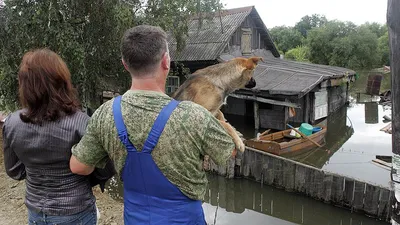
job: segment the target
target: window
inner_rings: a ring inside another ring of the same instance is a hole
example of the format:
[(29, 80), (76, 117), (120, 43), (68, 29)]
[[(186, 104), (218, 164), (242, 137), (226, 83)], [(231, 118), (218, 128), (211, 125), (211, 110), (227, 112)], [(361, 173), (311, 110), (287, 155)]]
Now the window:
[(173, 93), (174, 92), (179, 88), (180, 84), (180, 80), (178, 76), (169, 76), (167, 77), (166, 88), (166, 94), (168, 94), (168, 95)]

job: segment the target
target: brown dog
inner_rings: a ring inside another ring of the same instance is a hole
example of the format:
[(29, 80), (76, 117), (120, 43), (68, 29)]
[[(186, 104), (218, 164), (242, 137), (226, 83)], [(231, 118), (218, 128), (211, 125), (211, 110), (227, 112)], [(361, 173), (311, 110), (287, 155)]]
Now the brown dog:
[(220, 110), (221, 106), (225, 103), (228, 95), (238, 89), (246, 87), (251, 88), (255, 86), (255, 81), (253, 77), (253, 73), (259, 61), (263, 61), (262, 57), (252, 57), (248, 59), (244, 58), (235, 58), (226, 62), (221, 63), (198, 70), (189, 77), (178, 89), (172, 96), (174, 99), (182, 101), (186, 100), (191, 101), (203, 106), (208, 110), (219, 120), (221, 125), (225, 128), (228, 133), (233, 139), (237, 150), (243, 152), (245, 148), (244, 144), (234, 128), (228, 123), (226, 121), (223, 114)]

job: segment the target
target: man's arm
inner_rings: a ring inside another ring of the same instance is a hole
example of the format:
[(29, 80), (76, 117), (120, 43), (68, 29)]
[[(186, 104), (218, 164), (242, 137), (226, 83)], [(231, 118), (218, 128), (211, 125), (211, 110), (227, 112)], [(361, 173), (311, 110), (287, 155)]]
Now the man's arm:
[(4, 163), (6, 172), (9, 177), (16, 180), (21, 180), (25, 179), (26, 175), (25, 166), (19, 159), (12, 148), (10, 142), (9, 138), (6, 133), (6, 129), (7, 119), (6, 122), (3, 126), (3, 139), (4, 159)]
[(206, 129), (203, 135), (203, 143), (202, 148), (205, 154), (209, 155), (212, 160), (218, 165), (222, 166), (226, 166), (226, 164), (229, 159), (235, 152), (235, 145), (231, 137), (221, 125), (218, 120), (211, 115)]
[(70, 161), (70, 168), (72, 172), (73, 173), (81, 175), (87, 175), (91, 174), (94, 170), (95, 167), (93, 166), (87, 165), (81, 162), (73, 155), (72, 154)]
[(72, 147), (72, 155), (70, 161), (70, 168), (73, 173), (81, 175), (88, 175), (92, 173), (96, 167), (103, 168), (105, 165), (108, 155), (106, 151), (105, 151), (101, 142), (100, 131), (101, 127), (101, 121), (100, 117), (101, 109), (99, 108), (92, 116), (89, 121), (86, 131), (79, 143)]

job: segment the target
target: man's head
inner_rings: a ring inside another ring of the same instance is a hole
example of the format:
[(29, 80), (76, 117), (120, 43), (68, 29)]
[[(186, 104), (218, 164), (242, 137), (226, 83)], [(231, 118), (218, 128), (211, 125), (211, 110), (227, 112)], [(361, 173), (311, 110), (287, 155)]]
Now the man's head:
[(167, 34), (159, 27), (144, 25), (140, 25), (127, 30), (123, 37), (121, 46), (122, 60), (125, 67), (131, 74), (134, 78), (139, 78), (151, 76), (167, 75), (169, 71), (170, 61), (167, 42)]

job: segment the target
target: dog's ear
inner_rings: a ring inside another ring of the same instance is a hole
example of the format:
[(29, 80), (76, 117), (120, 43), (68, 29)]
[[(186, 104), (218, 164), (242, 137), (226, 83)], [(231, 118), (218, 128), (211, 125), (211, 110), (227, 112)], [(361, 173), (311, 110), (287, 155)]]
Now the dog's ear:
[(255, 68), (257, 65), (259, 61), (265, 62), (264, 61), (262, 57), (250, 57), (252, 58), (248, 58), (246, 64), (246, 69), (251, 70), (255, 69)]

